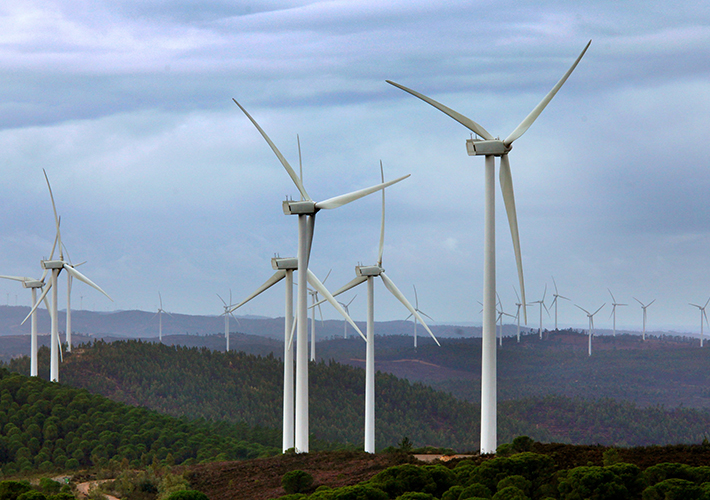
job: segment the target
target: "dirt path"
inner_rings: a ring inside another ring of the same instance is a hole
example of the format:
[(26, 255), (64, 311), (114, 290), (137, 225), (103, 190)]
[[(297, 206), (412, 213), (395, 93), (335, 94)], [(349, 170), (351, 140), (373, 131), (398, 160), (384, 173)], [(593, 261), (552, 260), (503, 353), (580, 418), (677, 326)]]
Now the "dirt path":
[[(77, 484), (76, 488), (79, 495), (83, 498), (88, 498), (91, 490), (95, 487), (100, 484), (109, 481), (113, 481), (110, 479), (103, 480), (97, 480), (89, 481)], [(107, 500), (120, 500), (119, 498), (108, 494), (103, 494)]]

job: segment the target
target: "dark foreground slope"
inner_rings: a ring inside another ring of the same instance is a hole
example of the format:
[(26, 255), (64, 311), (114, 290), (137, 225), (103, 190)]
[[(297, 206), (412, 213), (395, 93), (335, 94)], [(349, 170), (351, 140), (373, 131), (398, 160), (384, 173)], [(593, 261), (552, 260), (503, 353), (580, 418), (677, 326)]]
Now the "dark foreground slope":
[[(79, 348), (66, 356), (61, 368), (61, 381), (129, 404), (145, 406), (171, 415), (259, 425), (273, 429), (281, 429), (281, 415), (283, 364), (273, 356), (262, 357), (233, 352), (227, 353), (130, 341), (109, 344), (101, 342)], [(499, 407), (499, 441), (504, 442), (518, 435), (529, 435), (538, 441), (628, 446), (657, 444), (698, 443), (710, 432), (710, 413), (702, 410), (664, 408), (656, 406), (641, 408), (632, 403), (613, 400), (588, 400), (550, 395), (500, 402)], [(418, 446), (448, 447), (461, 451), (478, 449), (480, 407), (418, 383), (413, 383), (379, 372), (376, 383), (376, 441), (378, 449), (394, 445), (406, 436)], [(333, 362), (311, 363), (310, 415), (312, 435), (319, 440), (360, 447), (363, 435), (364, 375), (363, 370)], [(27, 358), (12, 361), (11, 367), (21, 373), (28, 370)], [(46, 351), (42, 351), (41, 373), (46, 373)], [(311, 448), (322, 449), (325, 445), (316, 441)]]

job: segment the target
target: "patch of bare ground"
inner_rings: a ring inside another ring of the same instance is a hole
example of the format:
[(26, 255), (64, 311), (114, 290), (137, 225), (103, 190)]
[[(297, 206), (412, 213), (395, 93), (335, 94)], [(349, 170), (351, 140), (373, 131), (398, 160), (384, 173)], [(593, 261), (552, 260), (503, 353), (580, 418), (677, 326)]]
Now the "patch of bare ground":
[(302, 454), (288, 454), (267, 458), (236, 462), (222, 462), (197, 465), (189, 468), (188, 477), (192, 487), (205, 493), (210, 500), (266, 500), (286, 494), (281, 485), (282, 476), (287, 472), (294, 470), (303, 470), (314, 477), (313, 490), (322, 485), (334, 488), (356, 484), (369, 479), (380, 471), (392, 466), (405, 463), (421, 463), (414, 456), (402, 453), (389, 453), (369, 454), (362, 452), (350, 452), (340, 451)]

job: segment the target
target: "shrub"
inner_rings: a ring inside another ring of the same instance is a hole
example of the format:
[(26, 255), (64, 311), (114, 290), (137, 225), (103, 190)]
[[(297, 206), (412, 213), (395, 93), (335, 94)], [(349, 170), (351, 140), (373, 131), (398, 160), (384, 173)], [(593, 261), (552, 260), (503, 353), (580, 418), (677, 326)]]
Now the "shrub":
[(181, 490), (183, 491), (178, 491), (171, 494), (167, 497), (167, 500), (209, 500), (207, 496), (203, 493), (195, 490)]
[(0, 484), (0, 500), (17, 500), (18, 496), (26, 492), (31, 490), (29, 483), (25, 481), (20, 482), (18, 481), (2, 481)]
[(508, 486), (498, 490), (494, 496), (493, 494), (492, 500), (528, 500), (528, 496), (521, 489), (514, 486)]
[(437, 485), (427, 469), (410, 464), (405, 464), (388, 468), (374, 476), (370, 481), (372, 485), (379, 488), (388, 494), (389, 498), (396, 498), (406, 492), (416, 492), (433, 493), (437, 490)]
[(47, 500), (47, 497), (42, 493), (38, 491), (34, 490), (30, 490), (24, 493), (23, 493), (17, 497), (17, 500)]
[(480, 483), (473, 483), (462, 490), (459, 497), (459, 500), (474, 498), (491, 498), (491, 490), (484, 485)]
[(643, 491), (642, 500), (699, 500), (703, 497), (704, 493), (703, 489), (691, 481), (675, 478), (667, 479), (647, 488)]
[(60, 482), (53, 480), (49, 478), (44, 477), (39, 480), (39, 487), (43, 492), (51, 494), (55, 494), (59, 492), (62, 486)]
[(529, 496), (531, 493), (532, 482), (527, 480), (526, 478), (520, 475), (511, 475), (499, 481), (497, 485), (497, 491), (508, 487), (513, 486), (521, 490), (525, 495)]
[(294, 470), (283, 475), (281, 482), (283, 488), (288, 494), (295, 493), (302, 493), (307, 491), (313, 484), (313, 476), (306, 472), (301, 470)]

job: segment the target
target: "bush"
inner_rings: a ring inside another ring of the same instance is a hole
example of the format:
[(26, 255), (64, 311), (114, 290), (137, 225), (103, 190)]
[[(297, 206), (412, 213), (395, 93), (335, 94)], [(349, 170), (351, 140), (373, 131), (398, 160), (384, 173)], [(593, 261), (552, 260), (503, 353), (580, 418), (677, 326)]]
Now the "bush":
[(55, 494), (59, 492), (61, 488), (62, 484), (60, 482), (53, 480), (49, 478), (44, 477), (39, 480), (39, 486), (42, 491), (49, 494)]
[(17, 500), (47, 500), (47, 497), (42, 493), (38, 491), (34, 490), (31, 490), (24, 493), (23, 493), (17, 497)]
[(520, 475), (511, 475), (499, 481), (497, 485), (497, 491), (501, 490), (508, 487), (513, 486), (521, 490), (525, 495), (530, 496), (531, 492), (532, 482), (527, 480), (526, 478)]
[(209, 500), (207, 496), (203, 493), (195, 490), (181, 490), (183, 491), (178, 491), (171, 494), (167, 497), (167, 500)]
[(395, 500), (434, 500), (435, 497), (431, 493), (413, 492), (407, 492), (402, 495)]
[(285, 473), (282, 478), (281, 484), (287, 494), (296, 493), (304, 493), (313, 485), (313, 476), (306, 472), (301, 470), (296, 470)]
[(704, 494), (704, 490), (693, 482), (682, 479), (672, 478), (660, 482), (644, 490), (642, 496), (642, 500), (700, 500)]
[(498, 490), (494, 496), (493, 494), (492, 500), (528, 500), (528, 496), (519, 488), (515, 486), (508, 486)]
[(484, 485), (480, 483), (473, 483), (462, 490), (459, 497), (458, 496), (459, 500), (474, 498), (491, 498), (491, 490)]
[(395, 498), (407, 492), (415, 492), (434, 493), (437, 489), (437, 485), (432, 478), (430, 473), (425, 468), (410, 464), (403, 464), (405, 465), (394, 466), (384, 470), (377, 474), (370, 480), (370, 484), (379, 488), (388, 494), (389, 498)]

